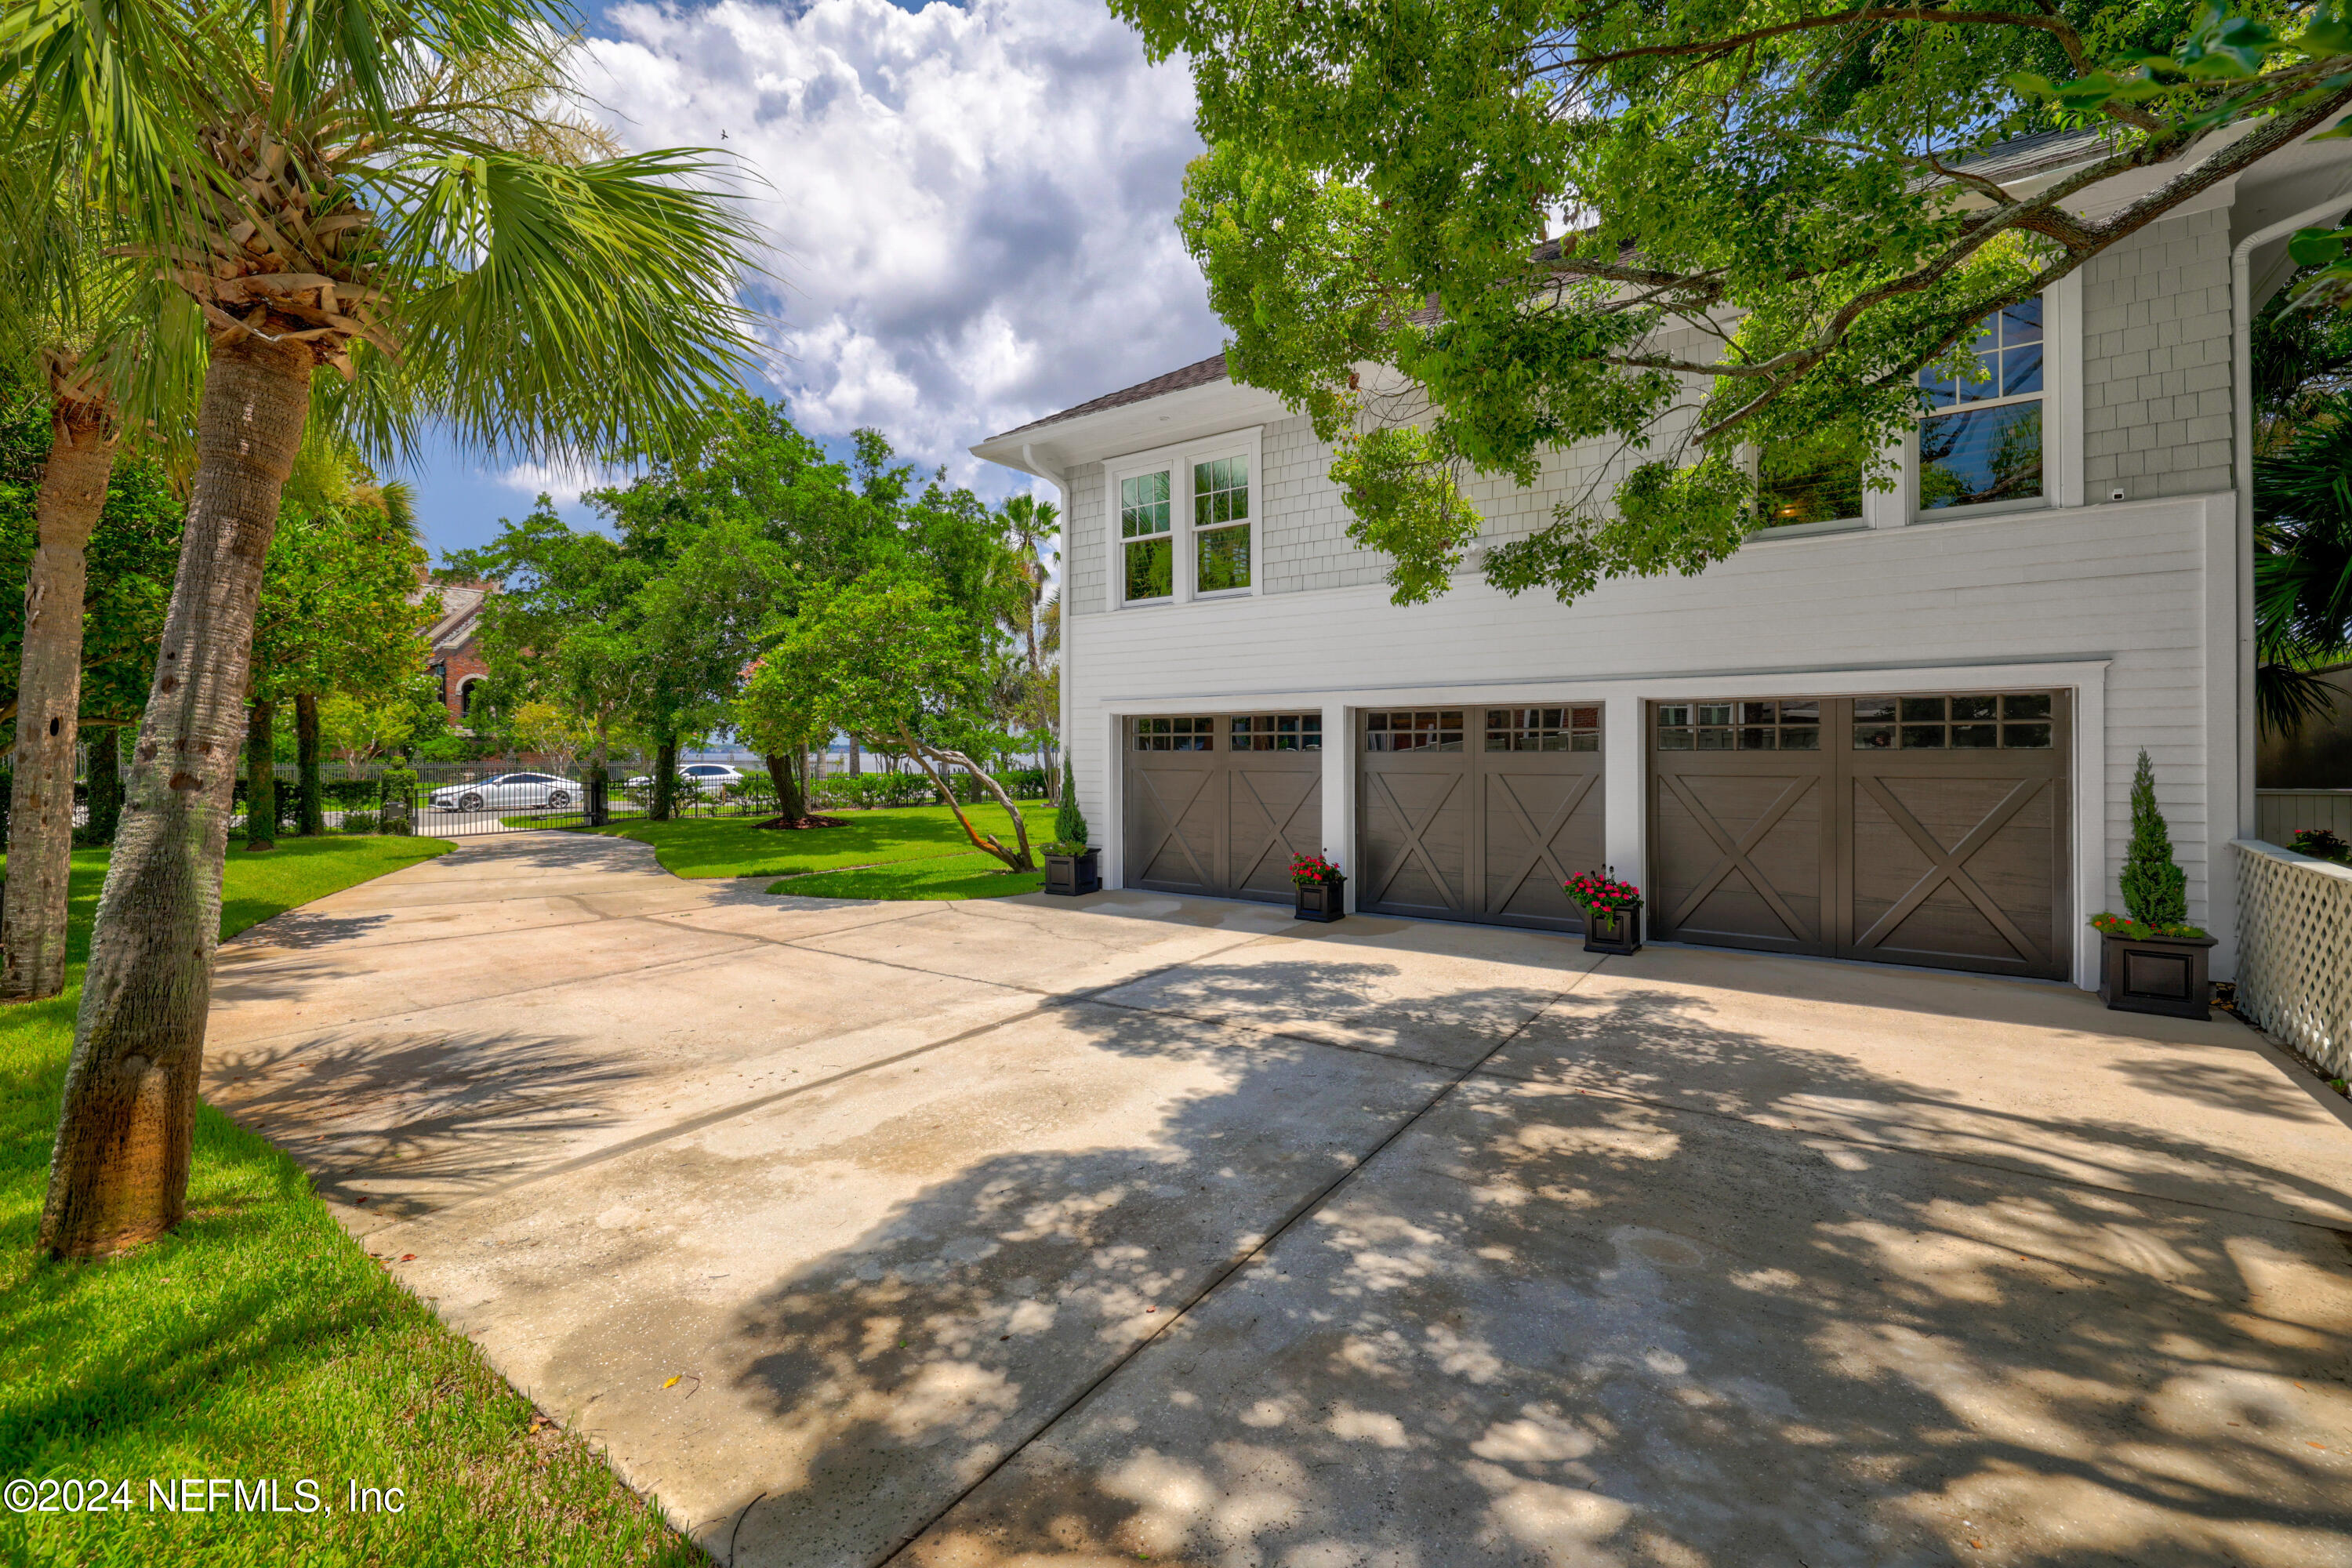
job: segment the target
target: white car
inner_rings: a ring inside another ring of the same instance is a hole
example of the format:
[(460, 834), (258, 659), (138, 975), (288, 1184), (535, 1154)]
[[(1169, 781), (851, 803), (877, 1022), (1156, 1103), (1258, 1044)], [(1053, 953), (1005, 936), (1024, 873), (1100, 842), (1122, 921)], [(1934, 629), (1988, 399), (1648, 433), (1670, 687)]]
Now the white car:
[(474, 782), (436, 787), (428, 795), (428, 805), (435, 810), (467, 812), (568, 806), (582, 798), (582, 786), (577, 781), (542, 773), (517, 772)]
[[(729, 765), (713, 763), (695, 763), (679, 767), (677, 781), (684, 788), (699, 793), (716, 794), (742, 783), (745, 776), (740, 771)], [(625, 787), (634, 792), (650, 790), (653, 782), (650, 775), (638, 775), (626, 781)]]

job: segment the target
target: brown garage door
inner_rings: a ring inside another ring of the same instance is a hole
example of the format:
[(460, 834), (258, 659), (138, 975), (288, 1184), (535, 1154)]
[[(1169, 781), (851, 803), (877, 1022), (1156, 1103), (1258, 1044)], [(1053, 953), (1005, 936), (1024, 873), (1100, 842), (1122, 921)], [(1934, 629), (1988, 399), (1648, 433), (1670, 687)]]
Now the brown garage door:
[(1286, 870), (1291, 855), (1321, 851), (1321, 714), (1262, 713), (1140, 718), (1128, 721), (1124, 799), (1125, 884), (1154, 890), (1286, 902), (1294, 896)]
[(1567, 878), (1601, 865), (1601, 709), (1596, 705), (1378, 711), (1360, 716), (1360, 910), (1581, 931), (1583, 919), (1560, 889)]
[(2067, 896), (2070, 715), (2063, 692), (1886, 694), (1879, 697), (1651, 704), (1652, 935), (1666, 940), (2054, 978), (2068, 973), (2073, 921)]

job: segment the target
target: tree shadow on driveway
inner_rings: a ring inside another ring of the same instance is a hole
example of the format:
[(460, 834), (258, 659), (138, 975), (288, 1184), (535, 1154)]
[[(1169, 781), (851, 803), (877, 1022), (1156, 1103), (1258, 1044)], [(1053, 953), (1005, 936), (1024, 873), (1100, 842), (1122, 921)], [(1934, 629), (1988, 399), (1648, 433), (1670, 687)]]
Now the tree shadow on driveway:
[[(972, 1092), (871, 1108), (881, 1120), (827, 1147), (814, 1170), (908, 1159), (929, 1134), (943, 1146), (919, 1187), (855, 1237), (789, 1272), (724, 1331), (730, 1389), (760, 1423), (724, 1433), (746, 1462), (731, 1504), (696, 1521), (706, 1544), (746, 1565), (883, 1562), (962, 1565), (1152, 1561), (1213, 1563), (2352, 1563), (2345, 1491), (2352, 1477), (2352, 1256), (2340, 1231), (2273, 1217), (2282, 1180), (2253, 1152), (2083, 1117), (2005, 1118), (2011, 1141), (2112, 1164), (2112, 1184), (1763, 1119), (1802, 1101), (1925, 1113), (1903, 1081), (1719, 1022), (1668, 994), (1634, 993), (1580, 1020), (1586, 1053), (1749, 1086), (1717, 1105), (1675, 1104), (1567, 1081), (1476, 1076), (1400, 1133), (1441, 1079), (1421, 1067), (1272, 1034), (1202, 1036), (1190, 1021), (1079, 1005), (1059, 1009), (1072, 1052), (1110, 1053), (1141, 1075), (1181, 1057), (1213, 1071), (1114, 1148), (1014, 1133), (990, 1153), (969, 1125), (1004, 1112)], [(2199, 1204), (2132, 1190), (2162, 1168), (2195, 1172)]]

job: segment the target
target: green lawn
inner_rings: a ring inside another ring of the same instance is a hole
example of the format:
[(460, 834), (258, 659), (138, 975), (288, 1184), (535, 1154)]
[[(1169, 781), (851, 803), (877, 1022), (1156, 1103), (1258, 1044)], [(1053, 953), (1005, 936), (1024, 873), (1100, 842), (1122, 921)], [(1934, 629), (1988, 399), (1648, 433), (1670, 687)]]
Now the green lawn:
[[(633, 838), (653, 846), (660, 864), (674, 874), (687, 879), (772, 877), (903, 861), (933, 860), (950, 854), (974, 853), (948, 806), (931, 805), (841, 813), (848, 826), (834, 828), (785, 831), (756, 829), (753, 818), (680, 819), (667, 823), (632, 822), (591, 831)], [(966, 808), (975, 827), (1011, 844), (1013, 831), (1003, 808), (992, 803)], [(1042, 801), (1019, 803), (1034, 849), (1052, 835), (1052, 809)], [(891, 895), (867, 892), (823, 896), (887, 897)]]
[[(0, 1561), (176, 1568), (219, 1564), (537, 1563), (702, 1565), (709, 1560), (674, 1533), (579, 1439), (534, 1422), (532, 1408), (341, 1232), (291, 1160), (206, 1106), (199, 1106), (188, 1220), (166, 1240), (110, 1263), (54, 1265), (36, 1257), (37, 1218), (79, 991), (79, 971), (63, 998), (0, 1011), (0, 1479), (107, 1479), (109, 1500), (129, 1505), (100, 1513), (30, 1512), (0, 1521)], [(267, 854), (229, 853), (223, 923), (225, 936), (283, 910), (450, 849), (425, 837), (286, 839)], [(279, 1507), (296, 1510), (306, 1479), (333, 1512), (238, 1512), (226, 1486), (215, 1512), (173, 1512), (150, 1507), (149, 1479), (277, 1482)], [(81, 958), (106, 858), (102, 849), (73, 856), (74, 957)], [(343, 1506), (346, 1483), (405, 1490), (404, 1512), (354, 1512)]]
[(994, 898), (1040, 890), (1045, 879), (1043, 872), (1011, 873), (995, 858), (980, 852), (931, 859), (903, 861), (875, 867), (835, 870), (782, 879), (769, 886), (768, 893), (849, 900), (918, 900)]

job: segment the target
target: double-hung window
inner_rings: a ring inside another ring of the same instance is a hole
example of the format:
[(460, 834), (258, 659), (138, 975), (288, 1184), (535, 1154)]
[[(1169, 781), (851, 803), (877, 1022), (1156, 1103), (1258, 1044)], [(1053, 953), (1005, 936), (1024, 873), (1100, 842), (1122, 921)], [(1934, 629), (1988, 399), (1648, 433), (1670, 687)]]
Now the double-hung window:
[(1223, 595), (1244, 595), (1255, 592), (1257, 507), (1252, 491), (1259, 459), (1258, 434), (1254, 429), (1140, 454), (1108, 465), (1109, 492), (1118, 521), (1112, 574), (1117, 605), (1151, 605)]
[(1251, 584), (1250, 477), (1248, 458), (1237, 455), (1192, 465), (1192, 485), (1197, 593), (1209, 594), (1248, 588)]
[(1920, 372), (1919, 382), (1928, 406), (1918, 426), (1917, 507), (1922, 513), (1955, 507), (2038, 500), (2045, 495), (2043, 470), (2045, 363), (2043, 298), (2038, 296), (1991, 314), (1980, 324), (1975, 345), (1974, 375), (1946, 376), (1934, 367)]
[(1123, 597), (1129, 603), (1165, 600), (1173, 595), (1174, 545), (1171, 531), (1171, 470), (1161, 470), (1120, 480), (1120, 521), (1123, 559)]

